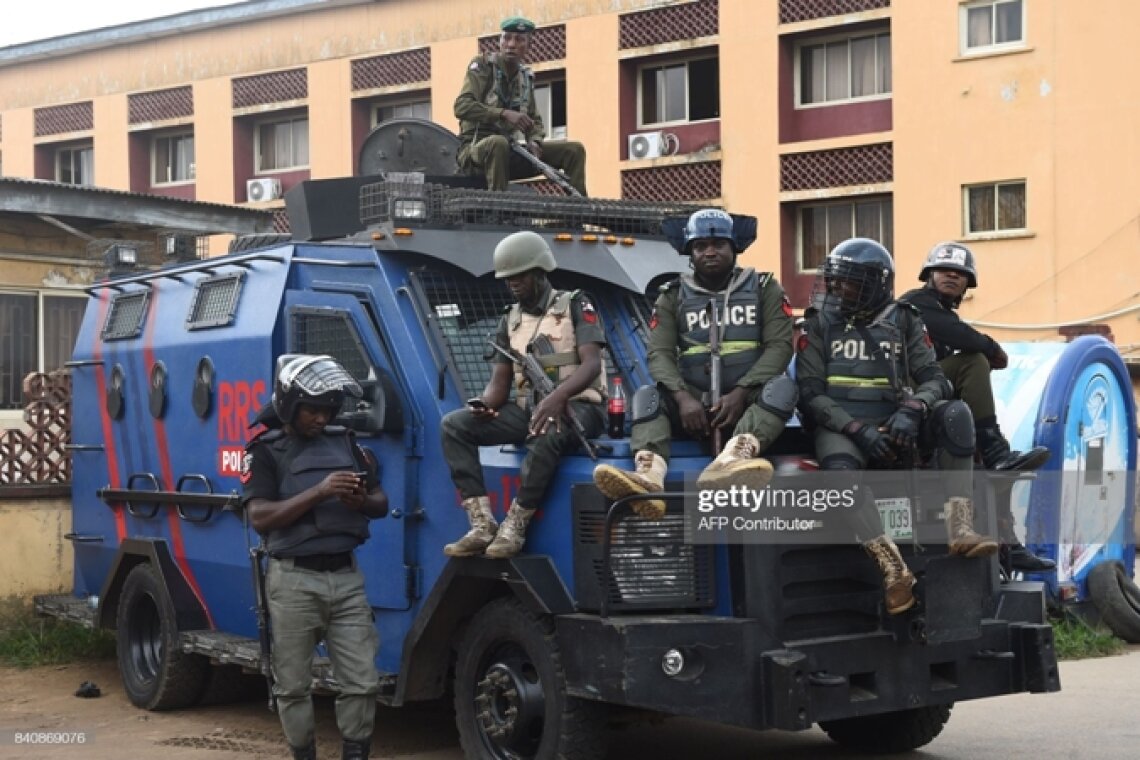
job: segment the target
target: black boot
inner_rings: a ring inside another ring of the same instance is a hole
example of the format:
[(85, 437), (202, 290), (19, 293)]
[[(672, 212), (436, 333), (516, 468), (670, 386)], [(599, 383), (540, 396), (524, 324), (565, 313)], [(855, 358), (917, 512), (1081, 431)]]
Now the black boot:
[(371, 740), (355, 741), (357, 740), (344, 739), (342, 743), (342, 760), (365, 760), (369, 757)]
[(315, 741), (313, 741), (306, 746), (301, 748), (290, 746), (292, 752), (293, 760), (317, 760)]
[(1001, 554), (1001, 561), (1008, 571), (1033, 572), (1052, 570), (1056, 566), (1053, 560), (1035, 555), (1019, 541), (1013, 529), (1012, 515), (1010, 517), (998, 520), (998, 530)]
[(1012, 451), (1008, 442), (1001, 432), (995, 418), (984, 419), (976, 422), (976, 446), (981, 456), (984, 467), (989, 470), (1000, 471), (1033, 471), (1044, 465), (1050, 456), (1048, 449), (1041, 447), (1036, 447), (1025, 452)]

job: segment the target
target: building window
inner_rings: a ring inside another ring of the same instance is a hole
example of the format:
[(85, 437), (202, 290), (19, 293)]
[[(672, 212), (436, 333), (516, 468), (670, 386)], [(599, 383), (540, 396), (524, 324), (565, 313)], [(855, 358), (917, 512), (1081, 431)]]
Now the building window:
[(797, 106), (807, 106), (826, 103), (881, 98), (890, 95), (892, 88), (890, 34), (881, 32), (872, 34), (803, 44), (797, 47)]
[(1025, 11), (1023, 0), (990, 0), (986, 2), (977, 2), (964, 5), (960, 7), (960, 44), (962, 53), (992, 52), (998, 50), (1020, 47), (1024, 45)]
[(153, 139), (152, 147), (153, 185), (158, 185), (189, 182), (195, 180), (195, 161), (194, 138), (192, 133), (157, 136)]
[(642, 67), (639, 72), (639, 127), (645, 127), (715, 119), (719, 118), (719, 58), (711, 57)]
[(372, 127), (394, 119), (414, 118), (431, 121), (431, 101), (427, 99), (410, 101), (378, 103), (374, 105), (372, 116)]
[(559, 79), (546, 82), (536, 83), (534, 90), (535, 103), (544, 123), (547, 140), (562, 140), (567, 138), (566, 98), (566, 80)]
[(93, 168), (94, 156), (94, 150), (92, 145), (84, 145), (59, 148), (56, 152), (56, 181), (63, 183), (75, 185), (94, 185), (94, 172)]
[(70, 359), (79, 330), (87, 300), (84, 296), (50, 294), (27, 292), (0, 292), (0, 409), (18, 409), (23, 407), (22, 382), (27, 373), (49, 371), (60, 368)]
[(800, 206), (797, 214), (798, 238), (799, 242), (797, 264), (799, 273), (810, 272), (818, 268), (831, 250), (839, 243), (852, 237), (863, 237), (876, 240), (889, 250), (893, 249), (893, 203), (890, 197), (874, 197), (853, 201), (849, 200)]
[(967, 235), (995, 232), (1023, 230), (1027, 228), (1026, 199), (1026, 183), (1022, 181), (1014, 181), (964, 187), (965, 218), (966, 220), (965, 231)]
[(306, 116), (278, 121), (258, 124), (255, 133), (256, 172), (260, 173), (293, 169), (307, 168), (309, 164), (309, 123)]

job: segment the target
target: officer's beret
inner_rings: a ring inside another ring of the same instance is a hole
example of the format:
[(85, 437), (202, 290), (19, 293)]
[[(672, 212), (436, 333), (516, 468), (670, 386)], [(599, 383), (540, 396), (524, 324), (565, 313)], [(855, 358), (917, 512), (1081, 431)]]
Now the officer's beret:
[(520, 16), (505, 18), (500, 25), (501, 30), (505, 32), (530, 33), (535, 30), (535, 25), (532, 21)]

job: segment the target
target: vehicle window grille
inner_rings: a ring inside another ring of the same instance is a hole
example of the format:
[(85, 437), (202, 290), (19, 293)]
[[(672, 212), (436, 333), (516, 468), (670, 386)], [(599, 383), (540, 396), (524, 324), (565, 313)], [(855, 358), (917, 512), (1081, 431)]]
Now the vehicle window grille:
[(127, 339), (136, 337), (141, 334), (143, 324), (150, 293), (149, 289), (125, 293), (117, 293), (112, 298), (101, 336), (104, 341)]
[(417, 273), (416, 280), (429, 309), (429, 319), (435, 322), (446, 353), (447, 359), (456, 370), (465, 398), (480, 393), (489, 381), (492, 365), (485, 357), (488, 337), (493, 337), (504, 309), (513, 302), (507, 289), (498, 281), (472, 282), (468, 276), (461, 280), (445, 273), (421, 271)]
[(244, 272), (205, 278), (196, 283), (194, 294), (187, 319), (187, 329), (193, 330), (227, 326), (233, 323), (242, 286)]
[(308, 307), (295, 307), (290, 311), (291, 325), (291, 353), (329, 355), (344, 367), (359, 382), (370, 378), (370, 364), (356, 328), (349, 314), (339, 310)]

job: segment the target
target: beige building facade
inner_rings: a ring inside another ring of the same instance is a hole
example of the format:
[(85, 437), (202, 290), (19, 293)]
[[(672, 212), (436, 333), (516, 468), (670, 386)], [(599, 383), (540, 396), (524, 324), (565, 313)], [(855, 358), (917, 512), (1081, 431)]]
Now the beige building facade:
[(898, 292), (913, 286), (926, 251), (938, 240), (965, 241), (977, 256), (980, 285), (960, 311), (1000, 340), (1054, 340), (1083, 331), (1109, 332), (1124, 355), (1140, 363), (1140, 86), (1140, 56), (1126, 35), (1140, 27), (1140, 5), (1129, 0), (705, 0), (333, 0), (258, 0), (0, 50), (0, 158), (5, 176), (69, 181), (190, 199), (279, 207), (279, 196), (300, 181), (353, 174), (368, 131), (390, 117), (427, 117), (456, 132), (452, 104), (471, 56), (494, 48), (500, 18), (519, 12), (537, 22), (530, 59), (550, 135), (582, 141), (588, 149), (588, 185), (592, 196), (710, 202), (760, 218), (760, 234), (743, 261), (777, 273), (798, 309), (806, 305), (816, 264), (833, 244), (856, 233), (881, 240), (896, 255)]

